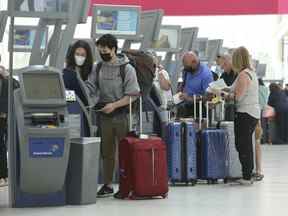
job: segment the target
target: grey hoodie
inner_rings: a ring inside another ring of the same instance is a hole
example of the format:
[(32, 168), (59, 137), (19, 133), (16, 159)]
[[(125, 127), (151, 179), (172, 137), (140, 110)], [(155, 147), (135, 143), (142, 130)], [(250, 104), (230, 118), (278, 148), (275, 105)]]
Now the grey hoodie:
[[(93, 70), (89, 77), (89, 81), (97, 88), (97, 83), (99, 83), (99, 89), (97, 89), (99, 94), (99, 103), (109, 103), (117, 101), (121, 99), (126, 95), (129, 95), (139, 93), (140, 90), (136, 74), (134, 67), (129, 64), (129, 60), (126, 56), (121, 54), (117, 56), (117, 60), (116, 63), (111, 63), (103, 62), (99, 75), (99, 82), (97, 82), (96, 69), (95, 66)], [(120, 73), (120, 66), (126, 64), (125, 69), (125, 78), (123, 83)]]

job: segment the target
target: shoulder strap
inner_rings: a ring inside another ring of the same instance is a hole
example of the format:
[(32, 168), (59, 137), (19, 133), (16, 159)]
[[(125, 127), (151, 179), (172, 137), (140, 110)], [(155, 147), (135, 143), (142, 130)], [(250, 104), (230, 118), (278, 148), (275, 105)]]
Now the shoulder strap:
[(124, 64), (120, 66), (120, 74), (123, 84), (125, 80), (125, 77), (126, 73), (125, 75), (126, 69), (126, 65), (129, 63), (125, 64)]
[(251, 74), (249, 72), (245, 71), (245, 72), (248, 76), (250, 79), (251, 80), (253, 80), (253, 78)]
[(96, 84), (99, 89), (99, 78), (101, 67), (102, 69), (103, 62), (99, 62), (96, 66), (96, 71), (95, 69), (96, 77)]

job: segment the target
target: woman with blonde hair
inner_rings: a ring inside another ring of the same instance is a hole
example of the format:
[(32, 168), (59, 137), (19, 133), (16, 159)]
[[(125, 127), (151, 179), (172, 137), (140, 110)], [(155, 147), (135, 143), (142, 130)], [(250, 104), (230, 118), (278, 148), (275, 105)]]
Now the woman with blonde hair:
[(233, 52), (232, 61), (232, 66), (234, 71), (238, 74), (237, 78), (231, 87), (230, 92), (227, 97), (230, 99), (234, 99), (236, 104), (236, 114), (234, 122), (235, 128), (235, 142), (236, 148), (239, 154), (239, 158), (242, 166), (242, 170), (243, 178), (238, 181), (241, 185), (251, 185), (253, 182), (252, 178), (252, 174), (254, 167), (252, 136), (255, 130), (257, 124), (260, 118), (260, 112), (258, 92), (258, 80), (256, 74), (253, 70), (251, 66), (250, 56), (248, 50), (244, 47), (239, 47)]

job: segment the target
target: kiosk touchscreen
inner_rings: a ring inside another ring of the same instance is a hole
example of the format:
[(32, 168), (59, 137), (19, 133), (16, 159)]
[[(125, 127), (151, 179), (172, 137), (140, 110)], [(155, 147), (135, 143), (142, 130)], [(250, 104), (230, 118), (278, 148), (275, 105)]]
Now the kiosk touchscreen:
[(27, 17), (44, 18), (48, 18), (61, 19), (68, 18), (68, 15), (71, 10), (72, 6), (74, 0), (13, 0), (9, 0), (8, 3), (8, 8), (9, 10), (14, 16), (19, 17)]
[(159, 35), (157, 40), (153, 42), (152, 47), (154, 49), (158, 51), (169, 52), (175, 52), (179, 51), (180, 44), (181, 40), (181, 26), (166, 25), (162, 25), (160, 29)]
[(107, 34), (112, 34), (119, 38), (124, 39), (132, 39), (139, 36), (140, 30), (140, 16), (141, 6), (132, 6), (112, 5), (108, 5), (95, 4), (93, 7), (93, 12), (91, 38), (97, 38), (102, 35)]
[(68, 164), (70, 145), (68, 116), (65, 90), (61, 72), (53, 68), (42, 66), (32, 66), (19, 70), (20, 89), (15, 91), (15, 105), (14, 107), (16, 115), (17, 135), (17, 141), (14, 148), (15, 152), (11, 152), (12, 168), (17, 173), (11, 174), (12, 184), (12, 206), (17, 207), (31, 207), (36, 206), (65, 205), (65, 178)]
[[(33, 47), (33, 42), (34, 44), (37, 28), (37, 26), (14, 26), (14, 36), (13, 51), (16, 52), (31, 52)], [(40, 33), (42, 33), (41, 38), (42, 36), (42, 42), (40, 47), (42, 51), (43, 50), (46, 49), (48, 42), (48, 28), (44, 28), (42, 32)]]

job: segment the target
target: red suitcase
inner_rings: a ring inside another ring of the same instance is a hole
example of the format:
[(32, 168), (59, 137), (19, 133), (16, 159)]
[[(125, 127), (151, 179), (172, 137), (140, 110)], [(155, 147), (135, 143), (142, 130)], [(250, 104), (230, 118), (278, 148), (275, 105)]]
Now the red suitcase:
[[(151, 198), (159, 196), (166, 198), (168, 194), (168, 180), (167, 159), (166, 146), (160, 137), (139, 138), (133, 135), (129, 135), (119, 143), (119, 162), (120, 176), (119, 189), (121, 198), (128, 198), (132, 199), (143, 198)], [(130, 130), (131, 128), (132, 122), (131, 111), (130, 114)], [(140, 113), (142, 113), (142, 109), (140, 105)], [(140, 133), (141, 131), (141, 123), (140, 125)], [(140, 99), (140, 104), (143, 102)], [(140, 116), (140, 123), (142, 119)]]

